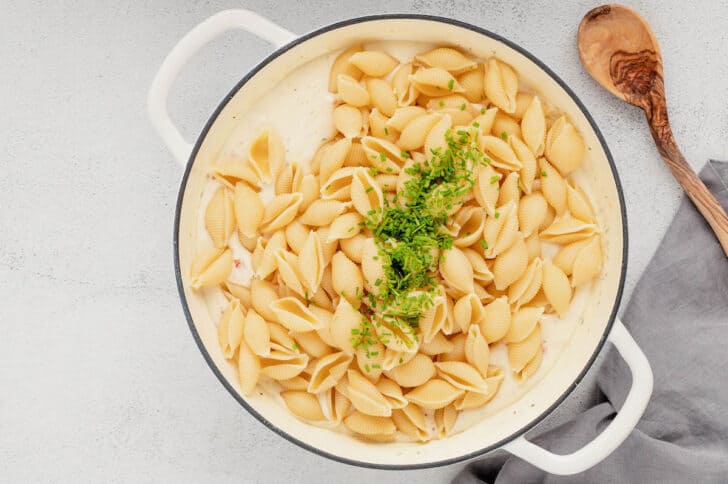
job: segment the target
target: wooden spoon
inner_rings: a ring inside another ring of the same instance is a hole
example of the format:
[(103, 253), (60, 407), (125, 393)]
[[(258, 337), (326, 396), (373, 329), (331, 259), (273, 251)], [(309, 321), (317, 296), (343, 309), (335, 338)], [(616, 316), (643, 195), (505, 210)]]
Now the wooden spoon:
[(612, 4), (598, 7), (588, 12), (581, 21), (578, 32), (578, 50), (583, 64), (594, 79), (613, 94), (623, 100), (644, 110), (653, 137), (661, 156), (688, 195), (715, 233), (724, 251), (728, 256), (728, 217), (715, 198), (688, 164), (677, 146), (669, 123), (663, 81), (663, 69), (659, 46), (647, 22), (636, 12), (624, 6)]

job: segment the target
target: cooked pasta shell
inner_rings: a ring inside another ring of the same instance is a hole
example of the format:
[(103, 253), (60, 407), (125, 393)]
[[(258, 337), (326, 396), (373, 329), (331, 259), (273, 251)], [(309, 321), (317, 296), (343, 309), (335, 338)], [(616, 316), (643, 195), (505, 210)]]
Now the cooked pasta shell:
[(487, 374), (488, 366), (490, 358), (490, 353), (489, 346), (482, 334), (480, 328), (477, 324), (473, 324), (468, 329), (465, 344), (465, 351), (466, 361), (476, 369), (484, 378)]
[(302, 196), (302, 201), (297, 212), (302, 213), (310, 206), (310, 204), (320, 196), (320, 185), (317, 177), (311, 174), (306, 174), (302, 179), (300, 188), (300, 192)]
[(572, 289), (566, 274), (550, 260), (545, 260), (543, 264), (543, 292), (549, 303), (562, 318), (565, 315), (569, 307), (572, 295)]
[(241, 341), (238, 353), (238, 376), (242, 395), (248, 396), (253, 392), (258, 382), (261, 371), (259, 359), (251, 350), (244, 341)]
[(281, 139), (275, 131), (269, 128), (264, 128), (253, 141), (249, 149), (248, 156), (251, 166), (263, 183), (271, 183), (276, 177), (284, 162), (285, 154), (285, 148)]
[(437, 332), (431, 341), (422, 343), (419, 348), (419, 352), (426, 355), (434, 356), (452, 351), (454, 347), (453, 343), (448, 340), (441, 332)]
[(451, 403), (457, 398), (465, 392), (442, 379), (434, 378), (405, 394), (405, 398), (409, 401), (423, 408), (433, 410), (445, 407)]
[(336, 107), (333, 112), (333, 121), (336, 129), (347, 138), (351, 138), (361, 136), (363, 124), (362, 114), (360, 110), (352, 105), (343, 104)]
[(438, 438), (442, 439), (450, 435), (454, 428), (458, 416), (458, 412), (452, 404), (445, 407), (437, 410), (436, 410), (434, 414), (435, 427)]
[(559, 171), (564, 177), (581, 165), (585, 149), (583, 140), (581, 136), (574, 126), (562, 115), (550, 128), (546, 137), (544, 153), (546, 157)]
[(351, 197), (351, 184), (353, 175), (358, 168), (346, 166), (335, 171), (328, 179), (325, 185), (320, 190), (322, 199), (335, 199), (341, 201), (348, 201)]
[(494, 215), (486, 220), (483, 231), (483, 238), (485, 242), (484, 256), (488, 259), (494, 258), (511, 248), (518, 238), (518, 220), (516, 203), (512, 201), (495, 210)]
[(399, 106), (409, 106), (413, 104), (417, 97), (418, 93), (411, 83), (409, 78), (413, 71), (411, 62), (400, 66), (394, 74), (392, 78), (392, 86)]
[(454, 306), (453, 313), (455, 322), (460, 328), (465, 333), (471, 324), (477, 324), (483, 319), (483, 306), (478, 297), (473, 293), (469, 293), (457, 300)]
[(426, 109), (419, 106), (404, 106), (396, 109), (393, 115), (387, 122), (387, 126), (393, 128), (401, 133), (411, 121), (424, 115), (427, 113)]
[(361, 139), (361, 144), (372, 166), (376, 167), (380, 171), (386, 173), (391, 173), (395, 174), (400, 172), (406, 160), (402, 154), (402, 150), (393, 143), (383, 139), (370, 136), (366, 136)]
[(234, 211), (237, 223), (239, 233), (246, 237), (254, 237), (256, 235), (264, 216), (264, 207), (257, 192), (245, 183), (236, 183), (234, 191)]
[(360, 107), (367, 106), (370, 102), (370, 96), (366, 89), (360, 84), (358, 80), (346, 74), (339, 74), (337, 77), (337, 91), (339, 96), (345, 103), (355, 107)]
[(311, 231), (308, 235), (300, 254), (299, 261), (299, 271), (301, 278), (301, 283), (311, 295), (316, 292), (323, 277), (324, 267), (325, 267), (321, 241), (315, 231)]
[(508, 287), (508, 298), (510, 303), (516, 310), (533, 299), (542, 287), (543, 279), (543, 264), (541, 258), (535, 258), (529, 263), (525, 272), (521, 277)]
[(370, 237), (363, 242), (362, 257), (362, 261), (361, 266), (365, 284), (367, 291), (375, 295), (379, 293), (379, 285), (385, 280), (384, 261), (384, 255), (379, 255), (379, 249), (374, 239)]
[(489, 344), (494, 343), (501, 340), (507, 333), (511, 324), (511, 316), (510, 307), (508, 303), (507, 297), (503, 296), (496, 299), (484, 307), (484, 315), (479, 325), (483, 336)]
[(335, 345), (330, 333), (334, 314), (331, 310), (315, 305), (310, 305), (308, 308), (311, 313), (320, 321), (321, 327), (315, 331), (327, 345), (334, 347)]
[(480, 142), (481, 148), (487, 158), (493, 166), (504, 170), (517, 171), (522, 168), (522, 164), (511, 147), (508, 142), (499, 137), (491, 135), (486, 135), (480, 138)]
[(353, 370), (347, 370), (347, 386), (348, 396), (355, 408), (359, 411), (367, 415), (385, 417), (391, 416), (392, 409), (391, 405), (374, 384), (357, 371)]
[(456, 78), (458, 82), (464, 89), (464, 95), (470, 102), (479, 103), (483, 100), (484, 94), (484, 65), (478, 65), (475, 69), (460, 75)]
[(358, 345), (356, 352), (356, 363), (360, 371), (366, 378), (375, 383), (380, 377), (383, 370), (382, 366), (385, 356), (385, 347), (376, 339), (376, 335), (373, 332), (370, 325), (367, 325), (367, 332), (366, 336), (362, 333), (356, 336), (364, 343)]
[(286, 237), (283, 231), (276, 232), (263, 244), (264, 239), (259, 239), (258, 247), (256, 247), (256, 251), (260, 251), (260, 258), (256, 264), (255, 252), (253, 259), (253, 267), (256, 275), (260, 278), (266, 278), (277, 269), (277, 261), (275, 255), (278, 250), (286, 248)]
[(425, 156), (429, 157), (432, 154), (438, 153), (439, 154), (444, 153), (448, 146), (446, 135), (452, 126), (452, 117), (448, 114), (444, 114), (441, 118), (429, 131), (425, 139), (424, 148)]
[(364, 217), (379, 217), (384, 207), (384, 203), (382, 191), (379, 185), (365, 169), (357, 169), (352, 178), (351, 191), (351, 197), (354, 208)]
[(299, 267), (299, 258), (294, 254), (282, 249), (278, 249), (275, 254), (278, 269), (278, 273), (286, 287), (302, 297), (306, 297), (308, 292), (302, 283), (302, 276)]
[(409, 352), (416, 351), (419, 343), (414, 329), (407, 324), (393, 317), (380, 317), (373, 321), (374, 328), (379, 340), (388, 348), (396, 351)]
[[(428, 134), (433, 127), (443, 116), (436, 113), (434, 114), (424, 114), (412, 119), (405, 125), (397, 142), (401, 149), (407, 151), (418, 149), (424, 146)], [(418, 109), (414, 107), (401, 108), (402, 109)]]
[(300, 348), (309, 355), (315, 358), (323, 358), (332, 353), (333, 351), (332, 347), (327, 344), (319, 334), (325, 334), (324, 328), (314, 331), (291, 333)]
[(290, 379), (282, 380), (278, 381), (278, 384), (286, 390), (295, 391), (306, 391), (308, 384), (307, 375), (303, 373)]
[(387, 371), (391, 370), (412, 360), (419, 353), (415, 352), (411, 352), (397, 351), (390, 348), (386, 348), (381, 364), (382, 370)]
[(496, 203), (499, 196), (499, 181), (503, 175), (494, 170), (493, 167), (489, 165), (478, 167), (477, 178), (476, 183), (473, 189), (473, 194), (475, 199), (481, 207), (485, 208), (486, 212), (489, 216), (493, 216), (495, 212)]
[(467, 98), (462, 94), (450, 94), (445, 96), (430, 99), (427, 104), (427, 109), (432, 111), (453, 110), (463, 111), (471, 115), (475, 113), (474, 109), (470, 104)]
[(585, 239), (563, 246), (553, 258), (553, 263), (563, 271), (568, 276), (572, 274), (573, 269), (576, 259), (585, 246), (589, 244), (590, 239)]
[(274, 188), (276, 195), (287, 193), (291, 193), (298, 190), (300, 186), (301, 180), (304, 174), (302, 167), (298, 163), (292, 162), (285, 165), (280, 171), (276, 179)]
[(310, 393), (317, 393), (326, 391), (333, 388), (346, 372), (354, 356), (341, 352), (333, 353), (323, 357), (317, 361), (313, 369), (307, 391)]
[(567, 207), (567, 200), (566, 183), (557, 170), (544, 158), (539, 158), (539, 168), (541, 171), (541, 190), (548, 203), (552, 206), (558, 215), (562, 215)]
[(364, 242), (367, 238), (364, 234), (360, 233), (352, 237), (339, 240), (340, 248), (347, 256), (350, 259), (356, 263), (361, 264), (362, 262), (362, 257)]
[(542, 340), (540, 326), (537, 324), (533, 330), (526, 338), (519, 342), (508, 344), (508, 357), (511, 370), (515, 373), (520, 373), (526, 366), (536, 355), (541, 350)]
[(275, 314), (270, 306), (271, 302), (278, 298), (277, 292), (275, 287), (271, 282), (258, 279), (252, 279), (251, 284), (251, 295), (252, 307), (265, 319), (269, 321), (276, 321), (277, 319)]
[(309, 356), (305, 354), (296, 352), (272, 342), (269, 355), (259, 358), (261, 367), (261, 373), (275, 380), (286, 380), (295, 377), (304, 371), (309, 361)]
[(362, 45), (356, 45), (342, 52), (334, 61), (331, 68), (329, 76), (328, 87), (329, 91), (333, 93), (337, 93), (338, 83), (338, 76), (341, 74), (347, 75), (355, 80), (359, 80), (363, 76), (363, 72), (354, 65), (349, 62), (350, 57), (354, 54), (363, 50)]
[[(441, 285), (441, 293), (445, 294), (445, 297), (447, 312), (446, 318), (442, 328), (442, 333), (446, 335), (451, 335), (456, 333), (460, 330), (459, 326), (455, 324), (454, 319), (454, 303), (447, 289), (443, 289)], [(457, 290), (451, 289), (455, 292), (459, 292)], [(460, 294), (454, 294), (456, 296)]]
[(347, 414), (351, 406), (351, 403), (344, 395), (334, 388), (332, 388), (325, 392), (322, 392), (323, 397), (321, 399), (323, 412), (329, 421), (337, 424), (342, 422), (343, 419)]
[(356, 308), (360, 307), (364, 286), (363, 277), (359, 266), (352, 261), (342, 252), (338, 251), (334, 255), (331, 262), (332, 276), (332, 281), (334, 289), (337, 293), (346, 299)]
[(415, 56), (415, 62), (419, 64), (430, 68), (435, 67), (448, 71), (455, 76), (477, 68), (477, 62), (468, 58), (459, 51), (455, 49), (446, 47), (440, 47), (423, 54)]
[(387, 376), (393, 380), (402, 387), (408, 388), (421, 386), (430, 379), (434, 377), (436, 373), (436, 369), (431, 359), (427, 356), (417, 352), (412, 359), (387, 371)]
[(270, 351), (270, 334), (268, 326), (266, 322), (254, 309), (250, 309), (245, 317), (244, 334), (244, 338), (250, 349), (258, 356), (267, 356)]
[(254, 170), (249, 162), (233, 161), (217, 163), (212, 167), (211, 173), (213, 177), (232, 190), (237, 183), (243, 182), (247, 183), (256, 190), (260, 190), (258, 186), (260, 182), (257, 174)]
[(521, 139), (515, 136), (510, 136), (508, 139), (509, 143), (517, 157), (521, 161), (522, 167), (519, 173), (520, 177), (520, 185), (525, 194), (532, 194), (533, 186), (536, 176), (537, 170), (537, 160), (530, 150)]
[(366, 50), (352, 54), (349, 58), (349, 63), (356, 67), (368, 76), (375, 77), (383, 77), (390, 73), (399, 63), (396, 59), (385, 53), (380, 51), (370, 51)]
[[(453, 386), (461, 389), (467, 391), (483, 393), (487, 392), (487, 386), (485, 381), (476, 368), (464, 362), (458, 361), (445, 361), (435, 363), (439, 376)], [(465, 348), (467, 349), (467, 336)]]
[(440, 361), (463, 361), (465, 358), (464, 348), (465, 350), (466, 335), (462, 333), (459, 333), (452, 337), (451, 337), (450, 341), (453, 345), (452, 350), (446, 353), (439, 354), (437, 360)]
[(323, 325), (319, 318), (317, 318), (311, 310), (295, 297), (285, 297), (270, 302), (270, 308), (279, 323), (291, 331), (302, 332), (310, 331), (320, 329)]
[(545, 230), (540, 233), (540, 238), (545, 241), (560, 244), (567, 244), (588, 238), (597, 233), (597, 228), (595, 224), (585, 222), (575, 218), (569, 214), (565, 214), (555, 219), (553, 223)]
[(245, 318), (238, 299), (232, 299), (229, 303), (221, 315), (218, 324), (218, 340), (224, 356), (229, 359), (233, 358), (243, 336), (243, 331)]
[(473, 292), (473, 270), (468, 259), (460, 249), (453, 247), (453, 248), (443, 251), (439, 268), (440, 273), (445, 281), (452, 287), (465, 294)]
[(389, 403), (392, 409), (401, 409), (407, 406), (409, 402), (404, 398), (400, 386), (393, 381), (385, 377), (381, 377), (375, 385), (377, 389), (385, 398)]
[(498, 136), (507, 141), (514, 137), (521, 138), (522, 135), (520, 126), (516, 119), (500, 111), (496, 115), (491, 130), (494, 135)]
[(519, 227), (525, 238), (528, 237), (533, 233), (537, 231), (540, 225), (547, 215), (548, 209), (548, 205), (546, 200), (540, 192), (533, 193), (522, 198), (518, 207), (518, 213)]
[(541, 256), (541, 245), (539, 236), (537, 232), (533, 232), (530, 236), (525, 239), (526, 249), (527, 249), (528, 257), (529, 262), (531, 262), (536, 258)]
[(544, 307), (525, 307), (513, 313), (511, 324), (508, 331), (503, 340), (506, 343), (516, 343), (521, 342), (528, 338), (537, 326), (544, 312)]
[(355, 340), (355, 333), (360, 334), (364, 316), (349, 303), (346, 298), (341, 298), (335, 310), (331, 326), (331, 337), (336, 347), (348, 354), (354, 354), (355, 350), (354, 344)]
[(366, 154), (363, 149), (360, 142), (352, 142), (351, 147), (344, 161), (344, 167), (352, 167), (369, 166), (369, 162), (366, 158)]
[(471, 124), (477, 123), (479, 129), (482, 136), (484, 136), (492, 134), (492, 127), (494, 123), (498, 111), (498, 107), (493, 107), (489, 108), (484, 110), (486, 111), (481, 110), (481, 114), (475, 118)]
[(429, 342), (440, 332), (444, 325), (447, 317), (447, 305), (445, 296), (439, 295), (433, 298), (432, 304), (425, 312), (420, 319), (419, 323), (419, 327), (422, 333), (422, 342)]
[(341, 215), (334, 219), (329, 229), (327, 240), (329, 242), (336, 240), (348, 239), (360, 234), (363, 218), (360, 214), (350, 212)]
[(366, 437), (370, 437), (374, 435), (393, 435), (396, 431), (396, 427), (391, 418), (379, 416), (372, 416), (360, 411), (356, 411), (345, 417), (343, 421), (346, 427), (351, 431)]
[[(389, 118), (378, 109), (373, 107), (368, 117), (369, 135), (374, 137), (380, 139), (390, 142), (396, 141), (398, 134), (396, 130), (388, 126)], [(366, 165), (371, 166), (375, 160), (366, 158), (366, 151), (365, 153)]]
[(499, 192), (498, 205), (503, 205), (512, 201), (518, 204), (520, 197), (520, 191), (519, 180), (520, 176), (518, 172), (511, 172), (506, 177), (500, 188)]
[(468, 259), (473, 270), (473, 279), (483, 284), (487, 284), (493, 281), (493, 276), (483, 257), (475, 250), (471, 248), (466, 248), (461, 250)]
[(238, 299), (244, 308), (248, 308), (252, 305), (250, 288), (242, 285), (232, 283), (227, 280), (220, 284), (225, 296), (229, 300)]
[(543, 107), (540, 98), (535, 95), (524, 113), (521, 122), (521, 131), (526, 144), (535, 156), (542, 156), (545, 148), (546, 130), (546, 121)]
[(376, 79), (366, 79), (366, 87), (370, 97), (370, 102), (376, 109), (387, 117), (391, 117), (398, 106), (396, 97), (392, 89), (392, 87), (386, 80)]
[(453, 403), (454, 408), (459, 411), (471, 409), (480, 408), (491, 400), (497, 393), (504, 378), (501, 367), (491, 365), (489, 366), (486, 380), (488, 391), (484, 393), (467, 392)]
[(343, 213), (350, 205), (346, 203), (336, 200), (324, 200), (320, 199), (315, 201), (299, 216), (299, 221), (306, 225), (320, 227), (330, 225), (336, 217)]
[(518, 88), (518, 82), (516, 74), (511, 67), (506, 64), (491, 57), (488, 62), (485, 78), (485, 93), (488, 99), (496, 106), (507, 113), (514, 113), (516, 110), (516, 99)]
[(515, 112), (511, 114), (513, 118), (520, 121), (528, 108), (534, 99), (534, 95), (523, 91), (518, 91), (516, 98), (516, 108)]
[(424, 68), (420, 69), (409, 77), (411, 84), (420, 92), (431, 97), (438, 97), (456, 93), (462, 93), (464, 90), (451, 73), (443, 69), (434, 67), (436, 68)]
[(220, 248), (226, 247), (235, 225), (235, 218), (233, 200), (225, 188), (219, 188), (212, 197), (207, 206), (205, 212), (205, 227), (215, 247)]
[(299, 256), (312, 231), (295, 218), (294, 220), (285, 227), (284, 231), (286, 244), (291, 248), (293, 252)]
[(314, 421), (320, 421), (326, 419), (323, 413), (317, 397), (304, 391), (283, 391), (280, 394), (289, 410), (295, 415), (305, 420)]
[(575, 287), (587, 281), (599, 276), (601, 272), (603, 263), (603, 258), (601, 246), (601, 240), (599, 236), (594, 236), (590, 240), (579, 253), (574, 261), (572, 273), (572, 286)]
[(512, 246), (497, 256), (493, 268), (494, 282), (496, 289), (502, 290), (522, 277), (526, 270), (528, 265), (528, 254), (522, 234), (518, 233), (516, 240)]
[(567, 204), (572, 216), (580, 220), (590, 223), (594, 223), (595, 219), (594, 212), (587, 196), (581, 188), (571, 183), (567, 182)]
[(267, 322), (270, 338), (271, 343), (274, 343), (286, 348), (293, 350), (296, 344), (294, 339), (290, 335), (287, 329), (277, 323)]
[(324, 152), (321, 157), (319, 176), (322, 184), (326, 185), (332, 175), (344, 166), (344, 163), (352, 146), (352, 142), (350, 138), (343, 138), (331, 144)]
[(393, 410), (392, 415), (392, 419), (399, 431), (412, 438), (423, 442), (430, 439), (430, 435), (424, 413), (421, 408), (411, 403), (404, 407), (404, 408)]
[(482, 207), (466, 206), (459, 210), (453, 219), (459, 227), (458, 233), (453, 243), (456, 247), (467, 247), (477, 242), (481, 237), (486, 219), (486, 212)]
[(191, 272), (190, 286), (195, 289), (207, 286), (217, 285), (226, 280), (232, 270), (233, 262), (233, 258), (232, 251), (228, 249), (220, 249), (212, 247), (199, 253), (193, 260), (191, 266)]
[(260, 225), (261, 232), (272, 232), (280, 229), (284, 227), (292, 221), (296, 217), (298, 210), (303, 198), (301, 193), (297, 193), (279, 195), (273, 198), (265, 207), (263, 218)]
[(539, 347), (533, 357), (526, 365), (521, 371), (516, 374), (516, 381), (523, 381), (531, 377), (539, 368), (541, 366), (543, 354), (543, 348)]
[(380, 187), (383, 192), (397, 192), (397, 183), (398, 179), (402, 172), (398, 175), (390, 174), (379, 174), (374, 177), (374, 179)]

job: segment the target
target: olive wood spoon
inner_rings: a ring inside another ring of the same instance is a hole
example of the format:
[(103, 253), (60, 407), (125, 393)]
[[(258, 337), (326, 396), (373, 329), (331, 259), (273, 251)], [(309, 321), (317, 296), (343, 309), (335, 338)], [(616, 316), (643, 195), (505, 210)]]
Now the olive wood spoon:
[(659, 153), (687, 194), (715, 233), (726, 255), (728, 255), (728, 217), (715, 198), (688, 164), (677, 146), (669, 123), (663, 81), (663, 67), (658, 42), (646, 21), (636, 12), (624, 6), (613, 4), (594, 8), (583, 17), (578, 30), (578, 49), (581, 60), (587, 70), (596, 81), (617, 97), (644, 110)]

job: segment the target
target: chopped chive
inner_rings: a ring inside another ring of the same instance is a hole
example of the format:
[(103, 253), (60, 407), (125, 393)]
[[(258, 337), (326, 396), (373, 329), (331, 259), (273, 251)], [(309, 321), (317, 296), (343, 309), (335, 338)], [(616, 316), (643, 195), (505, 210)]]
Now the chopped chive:
[(480, 112), (481, 114), (485, 114), (486, 112), (486, 108), (482, 107), (484, 108), (481, 108)]
[(486, 241), (485, 240), (481, 240), (480, 243), (481, 247), (485, 250), (487, 250), (488, 249), (488, 245)]
[(472, 125), (477, 128), (481, 127), (480, 126), (480, 123), (476, 121), (477, 122), (473, 122)]
[(497, 210), (494, 214), (494, 216), (497, 220), (499, 218), (500, 214)]
[(446, 105), (445, 104), (444, 101), (440, 100), (438, 104), (439, 107), (442, 108)]
[(507, 140), (508, 136), (507, 132), (503, 131), (501, 134), (501, 138), (504, 140)]
[(490, 182), (492, 184), (497, 183), (499, 180), (499, 176), (497, 175), (493, 175), (492, 177), (491, 175)]
[(385, 153), (384, 152), (380, 152), (379, 155), (379, 157), (382, 162), (386, 161), (387, 158)]
[(463, 111), (466, 109), (466, 103), (462, 103), (460, 106), (460, 110)]
[(389, 135), (388, 126), (387, 128), (385, 125), (384, 130), (385, 135)]
[(542, 178), (543, 177), (547, 177), (547, 172), (544, 170), (542, 170), (540, 174)]
[(450, 79), (448, 83), (448, 90), (450, 90), (452, 91), (454, 87), (454, 79)]
[(374, 187), (372, 186), (370, 186), (365, 189), (365, 193), (368, 193), (374, 190)]

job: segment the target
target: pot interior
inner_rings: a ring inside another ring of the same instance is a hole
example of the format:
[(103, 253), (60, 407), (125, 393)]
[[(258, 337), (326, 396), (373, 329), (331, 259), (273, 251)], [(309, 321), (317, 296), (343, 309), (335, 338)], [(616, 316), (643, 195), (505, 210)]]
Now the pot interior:
[[(423, 466), (466, 458), (496, 447), (518, 435), (540, 420), (570, 391), (596, 355), (611, 324), (621, 290), (624, 259), (624, 213), (618, 185), (606, 151), (586, 114), (572, 97), (552, 76), (523, 53), (500, 40), (457, 24), (426, 18), (380, 18), (346, 22), (311, 35), (266, 62), (226, 100), (201, 136), (183, 184), (178, 212), (178, 263), (184, 291), (183, 300), (187, 307), (193, 331), (213, 370), (235, 397), (274, 430), (316, 451), (338, 459), (373, 466)], [(218, 344), (216, 329), (219, 308), (210, 304), (210, 291), (195, 291), (188, 286), (190, 263), (198, 247), (198, 235), (202, 220), (201, 206), (210, 168), (232, 136), (248, 141), (264, 125), (273, 125), (285, 140), (289, 159), (308, 161), (321, 140), (308, 138), (306, 133), (316, 133), (317, 123), (329, 123), (331, 119), (319, 114), (332, 110), (326, 90), (328, 67), (341, 49), (352, 44), (385, 41), (426, 41), (430, 45), (452, 45), (480, 59), (494, 55), (511, 65), (541, 97), (565, 112), (581, 133), (588, 149), (577, 180), (587, 188), (601, 227), (605, 262), (602, 277), (594, 282), (577, 314), (571, 315), (573, 328), (571, 337), (540, 375), (525, 383), (531, 388), (519, 400), (504, 403), (500, 408), (459, 422), (461, 432), (442, 440), (434, 440), (424, 444), (400, 442), (388, 443), (368, 443), (336, 430), (312, 426), (296, 419), (276, 397), (256, 390), (249, 398), (240, 396), (236, 366), (225, 360)], [(298, 96), (288, 115), (282, 116), (259, 101), (273, 90)], [(312, 61), (326, 64), (325, 74), (321, 77), (319, 68)]]

